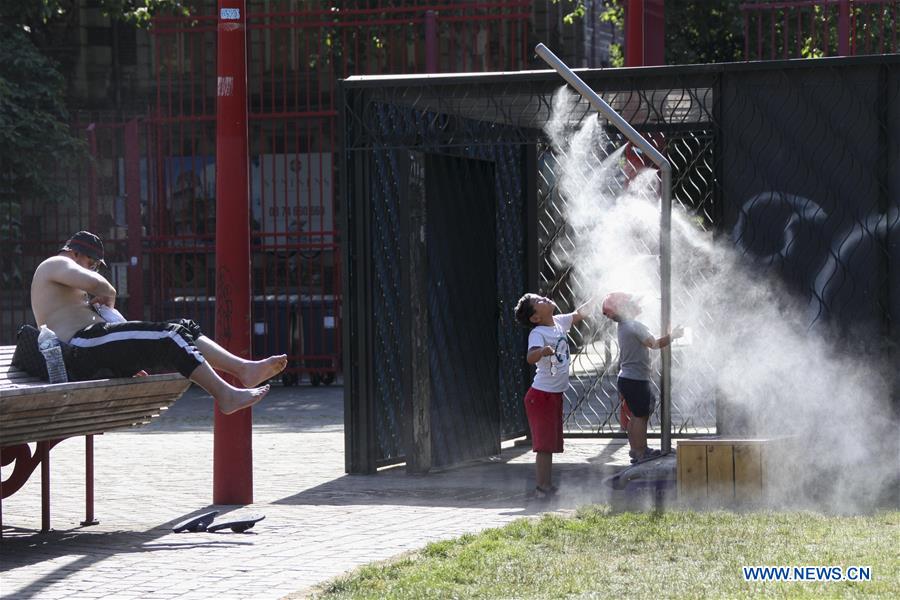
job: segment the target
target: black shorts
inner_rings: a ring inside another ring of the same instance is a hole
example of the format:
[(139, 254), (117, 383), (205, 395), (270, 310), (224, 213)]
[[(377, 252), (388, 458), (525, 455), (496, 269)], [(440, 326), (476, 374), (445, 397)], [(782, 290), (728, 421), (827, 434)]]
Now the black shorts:
[(101, 322), (90, 325), (76, 332), (68, 343), (72, 348), (72, 360), (66, 364), (76, 375), (78, 380), (106, 377), (129, 377), (143, 369), (168, 371), (176, 370), (188, 378), (193, 372), (205, 359), (195, 345), (195, 340), (202, 335), (199, 325), (187, 318), (163, 322), (129, 321), (113, 323)]
[(649, 381), (643, 380), (636, 380), (620, 377), (618, 379), (618, 391), (624, 398), (629, 409), (634, 416), (644, 418), (649, 417), (654, 408), (656, 403), (656, 399), (651, 389)]

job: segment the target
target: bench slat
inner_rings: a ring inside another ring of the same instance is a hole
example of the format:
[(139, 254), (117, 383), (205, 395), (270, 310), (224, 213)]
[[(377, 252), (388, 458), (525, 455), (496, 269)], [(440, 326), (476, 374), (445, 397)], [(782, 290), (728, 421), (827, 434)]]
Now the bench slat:
[(177, 379), (144, 383), (140, 383), (135, 380), (126, 380), (127, 385), (120, 385), (55, 391), (53, 385), (43, 386), (39, 392), (32, 387), (31, 395), (5, 397), (0, 404), (0, 416), (7, 415), (12, 417), (15, 412), (43, 407), (74, 407), (81, 403), (85, 403), (122, 398), (153, 396), (168, 394), (177, 394), (186, 390), (190, 383), (187, 379)]
[(99, 434), (114, 430), (140, 426), (148, 423), (159, 415), (154, 414), (139, 418), (125, 418), (87, 424), (80, 423), (76, 426), (40, 430), (35, 436), (33, 431), (29, 431), (24, 434), (16, 434), (4, 439), (0, 443), (4, 446), (9, 446), (24, 443), (36, 442), (77, 436)]
[[(168, 386), (173, 382), (179, 382), (186, 389), (191, 384), (188, 380), (177, 374), (154, 375), (143, 377), (137, 377), (83, 381), (57, 384), (51, 384), (44, 382), (37, 384), (30, 384), (16, 388), (0, 390), (0, 407), (11, 399), (18, 397), (50, 397), (58, 400), (60, 396), (67, 394), (71, 395), (82, 390), (92, 391), (120, 389), (121, 392), (127, 389), (129, 394), (141, 395), (143, 390), (149, 390), (154, 385)], [(179, 385), (175, 384), (169, 389), (177, 390)]]
[(30, 423), (19, 424), (15, 423), (3, 428), (3, 436), (0, 440), (0, 444), (5, 446), (9, 444), (7, 436), (11, 438), (26, 435), (36, 436), (45, 434), (51, 437), (59, 437), (51, 435), (54, 431), (76, 427), (83, 429), (91, 427), (101, 427), (107, 423), (123, 421), (135, 422), (156, 416), (167, 407), (150, 406), (152, 407), (140, 406), (135, 408), (118, 412), (93, 415), (86, 415), (46, 422), (37, 426)]
[(115, 414), (122, 414), (125, 410), (143, 409), (156, 410), (167, 407), (174, 403), (175, 399), (172, 395), (156, 395), (139, 398), (127, 398), (101, 401), (83, 404), (78, 406), (78, 410), (68, 410), (64, 407), (47, 407), (15, 413), (14, 418), (4, 420), (0, 427), (0, 436), (9, 427), (32, 424), (38, 428), (52, 421), (79, 419), (92, 415)]

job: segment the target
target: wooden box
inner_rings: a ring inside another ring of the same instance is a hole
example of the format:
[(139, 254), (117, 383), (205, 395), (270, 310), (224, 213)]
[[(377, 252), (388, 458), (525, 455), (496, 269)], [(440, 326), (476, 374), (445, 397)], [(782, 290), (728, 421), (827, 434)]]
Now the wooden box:
[(677, 444), (677, 484), (679, 501), (687, 506), (700, 507), (709, 506), (713, 507), (740, 504), (758, 504), (765, 500), (767, 488), (771, 484), (777, 470), (777, 459), (775, 453), (780, 441), (773, 439), (738, 439), (709, 438), (701, 439), (679, 440)]

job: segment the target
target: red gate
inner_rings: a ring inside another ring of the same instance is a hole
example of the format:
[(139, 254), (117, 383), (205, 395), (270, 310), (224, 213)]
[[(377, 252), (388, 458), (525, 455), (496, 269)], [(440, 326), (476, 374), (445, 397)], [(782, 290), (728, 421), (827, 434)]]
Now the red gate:
[[(336, 81), (349, 75), (439, 71), (518, 70), (528, 63), (527, 49), (531, 2), (526, 0), (460, 3), (410, 2), (395, 7), (391, 1), (342, 3), (340, 8), (298, 9), (309, 3), (276, 0), (248, 5), (248, 84), (250, 156), (253, 356), (287, 352), (290, 361), (282, 381), (292, 385), (305, 373), (313, 384), (333, 382), (341, 367), (341, 260), (336, 167), (337, 136)], [(151, 286), (146, 286), (151, 318), (192, 317), (212, 334), (215, 309), (214, 252), (215, 242), (215, 14), (211, 5), (204, 15), (155, 19), (152, 32), (157, 91), (156, 108), (149, 120), (150, 198), (146, 243)]]

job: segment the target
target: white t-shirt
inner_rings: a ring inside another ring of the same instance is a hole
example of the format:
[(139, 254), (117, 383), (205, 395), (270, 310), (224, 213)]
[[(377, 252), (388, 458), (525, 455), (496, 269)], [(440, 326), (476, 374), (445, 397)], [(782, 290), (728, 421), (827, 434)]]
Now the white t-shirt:
[(619, 323), (617, 333), (620, 357), (620, 370), (618, 376), (628, 379), (644, 381), (651, 381), (651, 360), (649, 349), (644, 345), (644, 341), (653, 336), (649, 329), (641, 322), (634, 320), (624, 320)]
[(566, 334), (571, 327), (575, 312), (563, 315), (553, 315), (554, 326), (537, 326), (532, 329), (528, 338), (528, 348), (550, 346), (556, 349), (555, 354), (542, 357), (536, 364), (536, 371), (532, 387), (539, 390), (549, 392), (564, 392), (568, 386), (570, 358), (569, 349)]

